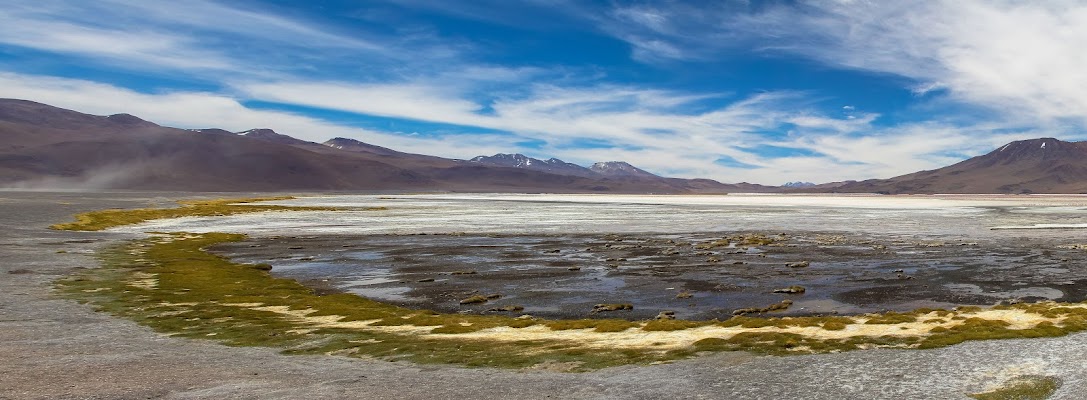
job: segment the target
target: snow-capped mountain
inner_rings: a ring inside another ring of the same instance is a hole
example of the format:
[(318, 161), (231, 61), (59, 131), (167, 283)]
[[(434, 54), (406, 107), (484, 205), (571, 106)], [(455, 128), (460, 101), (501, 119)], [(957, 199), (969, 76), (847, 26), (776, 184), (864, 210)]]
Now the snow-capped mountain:
[(291, 145), (306, 144), (310, 143), (290, 136), (289, 136), (278, 133), (271, 129), (263, 128), (258, 128), (236, 133), (240, 136), (276, 143)]
[(660, 178), (660, 176), (653, 174), (622, 161), (610, 161), (606, 162), (598, 162), (592, 165), (589, 169), (601, 175), (609, 177), (625, 177), (648, 178)]
[(971, 158), (953, 165), (933, 170), (923, 171), (886, 179), (867, 180), (844, 185), (833, 190), (846, 192), (920, 193), (1087, 193), (1087, 142), (1067, 142), (1052, 138), (1039, 138), (1011, 142), (986, 154)]
[(356, 152), (367, 153), (379, 155), (390, 155), (403, 154), (403, 153), (387, 148), (366, 143), (353, 139), (338, 137), (329, 140), (321, 144), (326, 146), (341, 150)]
[(516, 168), (520, 168), (546, 172), (561, 175), (567, 175), (587, 177), (598, 177), (596, 173), (587, 168), (572, 163), (568, 163), (556, 158), (551, 158), (547, 160), (542, 160), (526, 156), (522, 154), (510, 154), (500, 153), (493, 156), (478, 156), (469, 160), (470, 162), (489, 165)]

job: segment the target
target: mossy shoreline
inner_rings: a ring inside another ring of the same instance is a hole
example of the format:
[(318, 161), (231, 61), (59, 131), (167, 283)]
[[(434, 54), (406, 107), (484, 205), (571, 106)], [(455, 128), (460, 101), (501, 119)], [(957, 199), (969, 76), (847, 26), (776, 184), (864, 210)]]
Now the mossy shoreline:
[[(276, 347), (288, 353), (343, 355), (391, 360), (511, 368), (563, 365), (566, 370), (581, 371), (626, 364), (645, 364), (689, 357), (704, 351), (746, 351), (770, 354), (809, 354), (884, 347), (899, 348), (936, 348), (972, 340), (1058, 336), (1087, 329), (1087, 308), (1081, 304), (1037, 303), (985, 308), (964, 306), (954, 310), (917, 310), (912, 312), (856, 316), (762, 318), (738, 316), (725, 321), (690, 321), (676, 320), (630, 321), (614, 319), (547, 320), (491, 315), (446, 314), (403, 308), (344, 293), (319, 295), (296, 281), (270, 276), (265, 265), (240, 264), (204, 251), (212, 245), (245, 239), (244, 235), (225, 233), (168, 233), (116, 245), (99, 253), (102, 267), (57, 281), (63, 296), (94, 305), (96, 309), (133, 320), (169, 335), (216, 340), (228, 345)], [(309, 210), (314, 208), (241, 204), (282, 198), (212, 200), (186, 203), (177, 209), (110, 210), (81, 214), (77, 223), (55, 225), (53, 229), (96, 230), (155, 219), (195, 215), (227, 215), (247, 212)]]
[(76, 222), (51, 225), (50, 229), (77, 231), (98, 231), (114, 227), (135, 224), (157, 219), (199, 216), (221, 216), (270, 211), (327, 211), (336, 209), (327, 207), (305, 207), (259, 204), (252, 204), (260, 202), (295, 199), (291, 196), (278, 196), (278, 197), (244, 198), (178, 201), (180, 207), (174, 208), (116, 209), (99, 210), (75, 215)]

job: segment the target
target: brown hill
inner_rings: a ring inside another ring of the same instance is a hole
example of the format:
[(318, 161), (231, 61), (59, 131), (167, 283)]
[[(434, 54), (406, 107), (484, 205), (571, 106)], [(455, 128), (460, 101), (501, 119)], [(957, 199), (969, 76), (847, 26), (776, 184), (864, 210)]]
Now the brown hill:
[(1065, 142), (1050, 137), (1012, 142), (987, 154), (975, 157), (947, 167), (904, 175), (888, 179), (850, 182), (828, 190), (835, 192), (868, 192), (893, 194), (916, 193), (1006, 193), (1010, 194), (1033, 193), (1087, 193), (1087, 142)]
[(196, 191), (377, 190), (452, 191), (663, 193), (718, 193), (764, 187), (729, 185), (710, 180), (691, 180), (654, 177), (650, 179), (625, 178), (621, 179), (584, 177), (489, 165), (400, 152), (348, 139), (335, 139), (324, 144), (303, 141), (263, 128), (235, 134), (219, 129), (184, 130), (160, 126), (131, 115), (94, 116), (23, 100), (0, 99), (0, 187), (74, 189), (188, 190)]

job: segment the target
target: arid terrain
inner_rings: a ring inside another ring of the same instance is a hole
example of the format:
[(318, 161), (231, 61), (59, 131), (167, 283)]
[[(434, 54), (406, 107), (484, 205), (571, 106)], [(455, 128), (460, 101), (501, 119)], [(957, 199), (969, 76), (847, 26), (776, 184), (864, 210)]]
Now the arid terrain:
[(0, 197), (4, 209), (2, 247), (4, 256), (0, 316), (0, 398), (287, 398), (310, 397), (341, 398), (460, 398), (465, 396), (503, 398), (767, 398), (799, 396), (818, 399), (865, 398), (965, 398), (967, 394), (990, 390), (1020, 376), (1056, 377), (1061, 385), (1052, 398), (1081, 398), (1087, 391), (1082, 361), (1087, 355), (1087, 335), (1073, 334), (1066, 337), (972, 342), (934, 350), (873, 350), (831, 354), (777, 357), (723, 352), (662, 365), (618, 367), (584, 373), (561, 373), (545, 371), (516, 371), (413, 364), (331, 356), (288, 356), (273, 349), (226, 347), (217, 342), (166, 337), (134, 323), (92, 311), (89, 307), (55, 297), (51, 282), (65, 275), (97, 265), (92, 255), (109, 243), (140, 236), (121, 232), (91, 233), (46, 230), (49, 224), (66, 221), (75, 212), (114, 207), (169, 206), (173, 199), (193, 196), (174, 193), (150, 194), (98, 193), (33, 193), (5, 192)]

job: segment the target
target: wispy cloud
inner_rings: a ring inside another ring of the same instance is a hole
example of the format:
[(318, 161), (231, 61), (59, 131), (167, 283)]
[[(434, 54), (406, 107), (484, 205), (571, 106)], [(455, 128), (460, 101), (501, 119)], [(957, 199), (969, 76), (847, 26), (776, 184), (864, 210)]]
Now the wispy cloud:
[(1087, 56), (1080, 47), (1087, 42), (1087, 5), (1076, 1), (1029, 2), (1017, 1), (915, 1), (881, 2), (814, 0), (791, 4), (766, 3), (759, 7), (741, 4), (706, 7), (620, 5), (598, 23), (602, 30), (630, 43), (635, 58), (649, 61), (663, 59), (694, 59), (710, 55), (721, 57), (733, 51), (755, 48), (767, 54), (798, 54), (831, 66), (893, 74), (912, 79), (914, 91), (919, 97), (940, 89), (956, 101), (987, 107), (999, 114), (1019, 116), (1020, 123), (1087, 122), (1087, 72)]
[(402, 50), (383, 46), (359, 37), (359, 32), (337, 31), (301, 20), (291, 19), (258, 9), (241, 9), (210, 1), (196, 0), (177, 3), (122, 0), (58, 1), (5, 6), (0, 9), (0, 43), (54, 53), (80, 56), (91, 62), (149, 73), (156, 69), (166, 69), (256, 75), (265, 75), (303, 68), (315, 58), (328, 58), (321, 52), (331, 50), (369, 53), (397, 57)]

